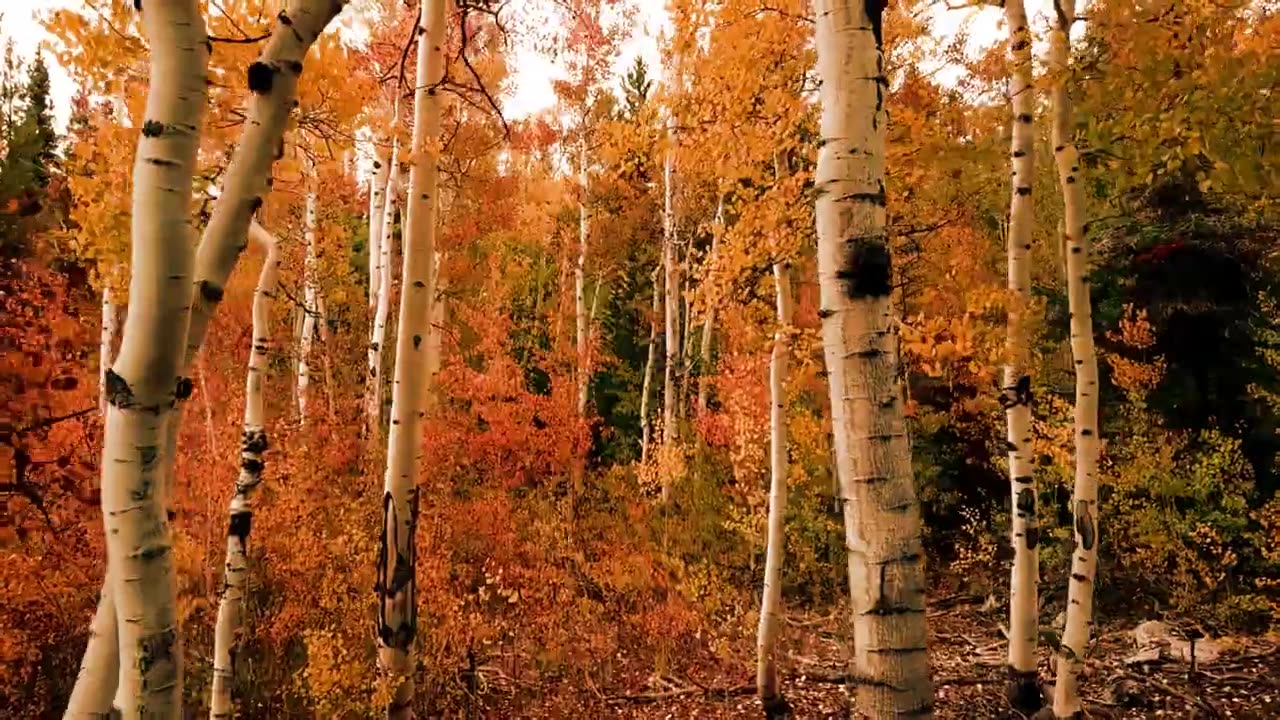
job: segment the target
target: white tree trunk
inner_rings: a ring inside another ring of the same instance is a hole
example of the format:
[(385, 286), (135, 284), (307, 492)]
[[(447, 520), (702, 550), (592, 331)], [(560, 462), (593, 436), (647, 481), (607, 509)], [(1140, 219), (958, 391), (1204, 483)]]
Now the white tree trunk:
[(1098, 365), (1094, 346), (1090, 292), (1088, 281), (1091, 248), (1085, 232), (1085, 199), (1077, 149), (1072, 134), (1072, 108), (1069, 95), (1069, 33), (1075, 17), (1074, 0), (1055, 0), (1056, 20), (1051, 37), (1050, 62), (1058, 76), (1053, 89), (1053, 139), (1057, 169), (1064, 202), (1064, 227), (1070, 323), (1070, 340), (1076, 373), (1075, 422), (1075, 476), (1073, 497), (1075, 550), (1072, 557), (1066, 623), (1059, 651), (1053, 705), (1056, 718), (1081, 718), (1083, 710), (1078, 691), (1078, 676), (1082, 669), (1093, 622), (1093, 587), (1096, 570), (1098, 531), (1098, 470), (1100, 446), (1098, 416)]
[(316, 268), (317, 238), (316, 225), (316, 197), (314, 189), (309, 189), (305, 199), (304, 222), (304, 237), (306, 244), (304, 266), (304, 293), (303, 322), (298, 341), (298, 354), (296, 384), (297, 407), (300, 424), (306, 426), (308, 419), (308, 405), (311, 367), (309, 362), (312, 346), (312, 341), (316, 332), (316, 318), (318, 314)]
[(404, 234), (402, 282), (393, 395), (383, 502), (384, 522), (377, 568), (379, 663), (383, 676), (391, 685), (391, 695), (385, 713), (394, 720), (411, 717), (414, 691), (412, 652), (416, 631), (415, 536), (418, 501), (417, 475), (421, 452), (421, 422), (426, 406), (426, 346), (434, 297), (435, 229), (438, 153), (435, 147), (441, 124), (440, 100), (436, 89), (443, 76), (445, 0), (426, 0), (421, 6), (419, 44), (417, 60), (412, 157), (406, 205), (408, 220)]
[[(211, 317), (223, 294), (223, 288), (245, 244), (248, 224), (268, 187), (271, 166), (280, 156), (282, 134), (296, 94), (297, 77), (305, 54), (327, 24), (343, 9), (347, 0), (295, 0), (278, 18), (278, 24), (260, 59), (249, 68), (249, 84), (254, 93), (250, 117), (227, 170), (222, 190), (196, 254), (194, 273), (194, 296), (191, 300), (189, 325), (184, 326), (186, 349), (180, 369), (189, 367), (202, 343)], [(98, 693), (79, 689), (85, 681), (99, 688), (109, 685), (95, 672), (87, 671), (85, 665), (101, 667), (89, 660), (102, 654), (92, 645), (87, 651), (68, 712), (68, 717), (97, 717), (100, 711), (79, 709), (100, 706)], [(164, 470), (159, 473), (161, 486), (168, 481), (176, 447), (182, 398), (178, 396), (173, 421), (164, 423)], [(94, 627), (102, 629), (93, 637), (115, 637), (115, 615), (95, 616)], [(128, 693), (130, 689), (120, 686), (117, 695)], [(109, 603), (100, 603), (100, 608), (116, 604), (113, 597)], [(89, 704), (77, 703), (83, 697)], [(163, 507), (163, 497), (156, 502)]]
[(1029, 26), (1022, 0), (1008, 0), (1005, 4), (1006, 21), (1010, 32), (1009, 44), (1011, 63), (1009, 90), (1012, 108), (1012, 185), (1009, 226), (1007, 231), (1009, 308), (1007, 355), (1001, 404), (1005, 408), (1013, 516), (1011, 535), (1014, 558), (1011, 576), (1008, 698), (1015, 709), (1027, 714), (1037, 711), (1042, 703), (1037, 681), (1038, 607), (1037, 603), (1038, 553), (1037, 503), (1031, 442), (1031, 398), (1030, 335), (1027, 320), (1031, 282), (1030, 253), (1034, 219), (1031, 193), (1034, 180), (1034, 134), (1032, 118), (1034, 107)]
[(113, 710), (119, 672), (120, 661), (114, 598), (111, 588), (113, 583), (109, 575), (104, 581), (96, 611), (90, 627), (90, 634), (79, 672), (64, 717), (68, 720), (100, 720), (119, 716), (118, 709)]
[(116, 339), (119, 333), (119, 322), (118, 309), (114, 301), (114, 293), (109, 284), (104, 284), (101, 302), (101, 323), (99, 365), (99, 402), (100, 410), (105, 417), (107, 410), (106, 375), (113, 361), (115, 344)]
[(284, 11), (277, 16), (277, 24), (260, 57), (248, 69), (248, 84), (253, 96), (249, 116), (224, 176), (222, 187), (197, 252), (195, 294), (191, 312), (191, 326), (187, 338), (187, 364), (194, 357), (205, 336), (210, 321), (223, 296), (225, 284), (247, 243), (250, 222), (268, 192), (272, 164), (283, 155), (283, 138), (286, 122), (293, 108), (299, 78), (307, 52), (326, 27), (347, 4), (347, 0), (291, 0)]
[(589, 224), (586, 197), (588, 191), (586, 143), (584, 138), (580, 147), (579, 156), (579, 233), (578, 251), (574, 271), (577, 368), (576, 386), (577, 411), (579, 418), (585, 418), (590, 370), (588, 366), (588, 313), (585, 295), (585, 267), (589, 230)]
[(252, 309), (253, 322), (251, 348), (247, 370), (245, 410), (240, 455), (240, 470), (229, 506), (229, 530), (227, 538), (224, 584), (220, 598), (214, 635), (213, 679), (210, 700), (210, 719), (221, 720), (233, 717), (232, 693), (235, 655), (241, 644), (248, 568), (247, 561), (248, 543), (253, 513), (252, 496), (261, 483), (264, 464), (263, 455), (268, 445), (265, 423), (263, 378), (267, 370), (267, 355), (271, 340), (271, 304), (275, 296), (278, 276), (279, 256), (277, 241), (255, 221), (250, 228), (251, 239), (263, 247), (266, 253), (254, 295)]
[(439, 402), (438, 391), (438, 374), (442, 365), (443, 335), (446, 319), (446, 300), (447, 280), (442, 273), (443, 255), (436, 251), (432, 286), (435, 288), (435, 296), (432, 304), (430, 326), (428, 333), (426, 362), (428, 387), (427, 396), (427, 408), (434, 408)]
[(375, 139), (373, 167), (370, 183), (369, 231), (368, 242), (368, 314), (370, 325), (370, 343), (372, 339), (378, 296), (382, 283), (384, 268), (382, 263), (381, 246), (385, 199), (390, 171), (387, 152), (382, 149), (379, 141)]
[[(712, 373), (713, 365), (711, 353), (715, 318), (715, 302), (706, 302), (699, 357), (700, 368), (697, 407), (699, 413), (706, 413), (709, 397), (710, 377)], [(718, 260), (718, 252), (720, 239), (725, 230), (724, 215), (724, 195), (722, 194), (718, 201), (707, 275), (705, 283), (712, 280)]]
[(648, 342), (648, 353), (643, 377), (640, 406), (640, 417), (642, 437), (641, 464), (647, 464), (652, 437), (652, 422), (650, 418), (649, 404), (653, 376), (657, 358), (658, 342), (658, 319), (662, 303), (661, 267), (655, 267), (652, 277), (653, 290), (652, 303), (652, 312)]
[[(677, 439), (676, 386), (681, 345), (679, 320), (680, 306), (679, 292), (680, 280), (676, 257), (673, 177), (674, 169), (674, 148), (668, 148), (664, 164), (663, 258), (665, 293), (665, 353), (662, 440), (664, 447), (673, 447)], [(669, 499), (671, 479), (664, 472), (661, 495), (664, 503)], [(669, 122), (669, 143), (675, 143), (673, 122)]]
[[(102, 468), (102, 497), (111, 597), (115, 606), (120, 671), (116, 690), (123, 718), (170, 718), (181, 714), (182, 648), (177, 632), (176, 595), (170, 535), (163, 492), (165, 469), (173, 458), (166, 457), (165, 427), (171, 424), (175, 403), (191, 393), (191, 380), (180, 377), (189, 316), (194, 234), (189, 209), (205, 99), (207, 54), (205, 27), (196, 2), (187, 0), (149, 6), (141, 20), (151, 48), (151, 84), (134, 169), (130, 298), (119, 355), (105, 379), (108, 403)], [(84, 679), (104, 688), (106, 678)], [(67, 715), (76, 717), (82, 711), (73, 704)], [(105, 637), (111, 632), (101, 625), (94, 630)]]
[(316, 324), (322, 349), (322, 361), (324, 380), (326, 392), (326, 401), (328, 418), (331, 424), (337, 422), (335, 403), (335, 396), (336, 388), (332, 371), (331, 355), (333, 346), (325, 300), (323, 292), (317, 292), (316, 301), (317, 311)]
[[(394, 140), (390, 154), (389, 169), (383, 200), (383, 217), (380, 227), (382, 236), (379, 245), (379, 261), (381, 268), (368, 355), (368, 363), (364, 402), (364, 432), (367, 439), (375, 442), (381, 438), (383, 399), (383, 360), (391, 298), (392, 280), (392, 252), (397, 198), (400, 181), (398, 140)], [(402, 234), (406, 224), (402, 217)]]
[(766, 558), (757, 642), (757, 691), (768, 718), (789, 718), (789, 708), (779, 687), (774, 656), (781, 610), (781, 573), (786, 542), (784, 526), (786, 509), (788, 470), (786, 377), (788, 372), (789, 339), (792, 316), (792, 302), (788, 263), (774, 263), (774, 269), (778, 327), (775, 332), (770, 369), (770, 458), (771, 482), (767, 532)]
[(926, 643), (925, 584), (920, 509), (915, 493), (899, 380), (899, 363), (891, 297), (893, 279), (886, 223), (884, 175), (885, 126), (881, 4), (841, 0), (820, 0), (816, 6), (816, 46), (821, 89), (821, 141), (815, 178), (819, 276), (824, 353), (829, 382), (836, 467), (843, 504), (852, 611), (853, 671), (858, 678), (853, 716), (869, 718), (931, 717), (933, 698)]

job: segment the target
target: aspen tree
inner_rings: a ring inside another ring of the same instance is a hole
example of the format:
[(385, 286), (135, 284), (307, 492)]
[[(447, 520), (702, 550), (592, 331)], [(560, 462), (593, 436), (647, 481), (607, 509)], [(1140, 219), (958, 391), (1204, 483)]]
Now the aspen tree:
[(262, 481), (264, 464), (263, 456), (268, 445), (265, 420), (263, 378), (267, 370), (267, 355), (271, 338), (271, 304), (276, 294), (279, 260), (278, 244), (273, 236), (255, 221), (250, 227), (250, 238), (267, 252), (253, 296), (251, 348), (247, 369), (245, 410), (240, 450), (240, 470), (229, 506), (229, 529), (227, 538), (224, 582), (220, 597), (214, 634), (213, 678), (210, 699), (210, 720), (221, 720), (232, 717), (232, 692), (235, 656), (241, 642), (248, 568), (247, 562), (248, 542), (253, 517), (253, 495)]
[(116, 338), (119, 332), (119, 324), (118, 309), (114, 299), (114, 293), (109, 284), (105, 284), (102, 291), (101, 306), (101, 325), (99, 355), (99, 402), (100, 412), (105, 416), (107, 409), (106, 376), (113, 359)]
[(384, 207), (390, 168), (388, 162), (388, 153), (382, 149), (382, 140), (375, 140), (373, 146), (374, 156), (370, 181), (369, 233), (368, 246), (368, 313), (370, 325), (370, 343), (372, 339), (379, 290), (383, 281), (384, 266), (382, 264), (381, 247)]
[(856, 679), (854, 716), (872, 718), (931, 717), (933, 698), (926, 643), (925, 584), (920, 509), (915, 493), (899, 380), (896, 331), (891, 300), (892, 270), (886, 223), (884, 175), (885, 123), (881, 4), (822, 0), (815, 5), (817, 68), (821, 81), (821, 141), (815, 177), (818, 262), (824, 354), (830, 389), (836, 470), (843, 504), (851, 597), (854, 672)]
[(1031, 402), (1030, 334), (1028, 323), (1031, 278), (1030, 255), (1034, 217), (1032, 199), (1034, 142), (1031, 37), (1022, 0), (1005, 0), (1005, 18), (1010, 32), (1009, 45), (1010, 60), (1009, 94), (1012, 109), (1011, 186), (1010, 213), (1007, 234), (1009, 316), (1003, 391), (999, 399), (1006, 413), (1008, 454), (1013, 512), (1011, 538), (1014, 556), (1011, 578), (1007, 694), (1014, 708), (1024, 713), (1036, 712), (1042, 704), (1037, 678), (1038, 605), (1037, 600), (1039, 528), (1037, 524), (1036, 493), (1031, 442)]
[(1070, 341), (1075, 369), (1075, 475), (1073, 497), (1075, 547), (1072, 556), (1065, 627), (1059, 650), (1052, 711), (1058, 719), (1083, 717), (1083, 710), (1078, 690), (1078, 677), (1083, 665), (1093, 621), (1093, 585), (1096, 572), (1098, 529), (1098, 468), (1100, 447), (1098, 417), (1098, 369), (1094, 341), (1088, 273), (1091, 247), (1085, 232), (1085, 199), (1077, 149), (1072, 134), (1072, 107), (1070, 99), (1070, 30), (1075, 18), (1074, 0), (1054, 0), (1055, 20), (1050, 39), (1050, 65), (1056, 76), (1052, 90), (1053, 108), (1052, 139), (1064, 206), (1063, 234), (1067, 251), (1065, 258), (1070, 319)]
[[(294, 0), (277, 17), (277, 24), (259, 59), (249, 66), (247, 81), (253, 96), (248, 120), (224, 177), (222, 188), (196, 252), (189, 324), (182, 328), (187, 348), (179, 368), (189, 367), (201, 345), (213, 313), (222, 298), (223, 289), (246, 242), (249, 223), (268, 188), (272, 163), (283, 154), (282, 136), (296, 96), (297, 80), (307, 51), (334, 17), (346, 6), (348, 0)], [(100, 717), (110, 710), (112, 692), (119, 696), (129, 691), (110, 676), (113, 669), (97, 660), (105, 656), (97, 641), (119, 637), (115, 615), (119, 610), (114, 597), (101, 601), (92, 624), (93, 631), (67, 711), (67, 717)], [(164, 467), (158, 479), (161, 485), (168, 483), (177, 441), (181, 404), (164, 427)], [(114, 582), (104, 584), (104, 593), (110, 593)], [(92, 687), (82, 691), (82, 683)]]
[(400, 163), (399, 142), (398, 137), (393, 142), (389, 157), (389, 168), (383, 200), (382, 219), (380, 223), (379, 262), (381, 269), (368, 354), (368, 364), (364, 403), (365, 424), (364, 429), (366, 439), (373, 441), (381, 439), (383, 400), (383, 360), (390, 306), (392, 279), (392, 256), (398, 192), (400, 185)]
[[(709, 378), (713, 366), (711, 357), (716, 308), (714, 302), (707, 302), (705, 310), (698, 361), (701, 365), (697, 401), (697, 408), (700, 413), (706, 413), (709, 397)], [(724, 197), (722, 193), (718, 200), (710, 254), (708, 262), (708, 278), (703, 282), (709, 282), (711, 273), (714, 273), (718, 259), (720, 239), (725, 230), (724, 217)]]
[(778, 262), (773, 264), (778, 327), (775, 331), (770, 366), (770, 465), (771, 477), (767, 532), (766, 558), (757, 642), (757, 691), (768, 719), (789, 717), (790, 708), (779, 688), (774, 655), (776, 648), (781, 601), (781, 576), (785, 545), (785, 519), (787, 496), (788, 460), (786, 379), (788, 371), (789, 340), (792, 317), (792, 305), (789, 262)]
[(652, 381), (657, 358), (658, 340), (658, 318), (661, 311), (662, 294), (661, 279), (661, 263), (652, 272), (652, 314), (650, 320), (647, 357), (642, 384), (640, 404), (640, 415), (642, 439), (641, 454), (641, 464), (647, 464), (652, 437), (652, 421), (649, 416), (649, 399), (651, 395)]
[[(114, 687), (122, 718), (169, 718), (181, 715), (182, 646), (177, 629), (176, 588), (163, 484), (170, 458), (165, 456), (165, 429), (175, 424), (175, 404), (191, 393), (191, 381), (180, 376), (188, 321), (195, 232), (189, 210), (206, 95), (207, 39), (203, 20), (195, 0), (149, 4), (141, 19), (151, 50), (150, 85), (133, 174), (130, 299), (119, 354), (106, 376), (107, 412), (102, 468), (102, 496), (110, 597), (100, 604), (114, 604), (119, 662), (118, 686)], [(75, 693), (67, 716), (81, 717), (98, 709), (78, 707)], [(95, 619), (96, 629), (105, 637), (110, 632)], [(105, 690), (107, 677), (91, 681)]]
[[(308, 419), (308, 396), (310, 384), (310, 359), (313, 339), (316, 333), (316, 318), (318, 314), (316, 271), (317, 236), (316, 227), (316, 190), (308, 180), (304, 211), (304, 240), (305, 244), (303, 321), (298, 340), (298, 354), (296, 380), (297, 407), (300, 424), (306, 426)], [(314, 167), (308, 163), (308, 178), (314, 177)]]
[(587, 206), (588, 181), (587, 170), (586, 121), (584, 108), (584, 116), (581, 129), (583, 134), (579, 150), (579, 236), (578, 251), (574, 271), (577, 368), (576, 389), (577, 411), (579, 418), (585, 418), (588, 391), (589, 371), (587, 359), (589, 323), (585, 291), (585, 264), (587, 252), (589, 232), (589, 220)]
[(426, 341), (434, 296), (435, 220), (441, 111), (437, 89), (443, 77), (445, 0), (424, 0), (420, 6), (412, 152), (406, 207), (408, 216), (404, 236), (401, 300), (399, 313), (391, 427), (389, 432), (383, 503), (383, 526), (377, 569), (379, 666), (391, 686), (386, 711), (388, 719), (411, 718), (414, 689), (412, 653), (416, 630), (415, 537), (418, 502), (417, 474), (421, 453), (421, 428), (426, 402)]
[[(665, 352), (662, 441), (664, 448), (674, 448), (677, 438), (676, 387), (680, 349), (680, 314), (679, 295), (680, 280), (676, 251), (674, 195), (674, 164), (675, 142), (674, 119), (668, 119), (668, 146), (664, 162), (663, 253), (662, 257), (665, 292)], [(664, 503), (669, 500), (671, 479), (664, 473), (662, 483), (661, 497)]]

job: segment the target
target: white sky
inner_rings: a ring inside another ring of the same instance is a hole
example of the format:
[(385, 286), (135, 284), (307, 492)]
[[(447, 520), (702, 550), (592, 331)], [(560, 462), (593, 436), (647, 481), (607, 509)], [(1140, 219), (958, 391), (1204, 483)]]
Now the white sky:
[[(564, 76), (562, 69), (550, 59), (518, 41), (511, 65), (515, 70), (513, 86), (503, 104), (509, 118), (525, 117), (551, 107), (556, 103), (551, 82)], [(29, 58), (40, 44), (50, 39), (34, 17), (57, 8), (77, 4), (80, 0), (0, 0), (0, 37), (12, 37), (20, 55)], [(633, 62), (636, 55), (642, 55), (656, 74), (659, 63), (657, 37), (666, 21), (665, 0), (631, 0), (639, 9), (636, 32), (622, 46), (614, 68), (619, 75)], [(1001, 11), (991, 7), (952, 11), (943, 10), (938, 4), (936, 32), (944, 37), (954, 34), (966, 21), (970, 22), (971, 51), (975, 51), (1003, 39), (996, 26)], [(55, 111), (59, 127), (66, 124), (75, 85), (56, 63), (49, 62), (52, 88), (56, 104)], [(1033, 27), (1043, 27), (1043, 19), (1051, 7), (1049, 0), (1027, 0), (1028, 11), (1033, 17), (1040, 16), (1041, 20), (1033, 20)]]

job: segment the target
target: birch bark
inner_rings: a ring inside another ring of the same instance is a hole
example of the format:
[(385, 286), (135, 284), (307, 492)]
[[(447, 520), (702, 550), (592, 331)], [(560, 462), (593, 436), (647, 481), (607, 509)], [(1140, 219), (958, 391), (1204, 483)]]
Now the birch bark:
[(647, 464), (652, 437), (652, 425), (649, 402), (655, 365), (657, 359), (658, 337), (658, 320), (661, 309), (662, 296), (661, 277), (661, 267), (655, 267), (652, 275), (653, 295), (647, 358), (642, 383), (640, 417), (642, 438), (641, 463)]
[(316, 221), (316, 196), (314, 188), (309, 188), (305, 199), (304, 222), (304, 238), (306, 243), (304, 265), (304, 299), (302, 328), (298, 340), (298, 354), (296, 384), (297, 406), (300, 424), (305, 427), (309, 419), (308, 406), (311, 368), (310, 359), (313, 341), (316, 331), (316, 317), (318, 313), (316, 278), (316, 260), (317, 244)]
[(411, 718), (414, 692), (412, 653), (416, 631), (415, 536), (418, 501), (417, 475), (421, 452), (421, 422), (426, 406), (426, 341), (434, 298), (435, 224), (439, 150), (435, 147), (441, 127), (440, 100), (436, 91), (444, 71), (443, 55), (445, 0), (425, 0), (420, 6), (412, 158), (406, 204), (408, 220), (404, 235), (403, 265), (394, 384), (383, 501), (384, 522), (377, 568), (379, 665), (392, 690), (385, 710), (389, 719)]
[[(665, 353), (662, 439), (663, 448), (674, 448), (677, 438), (676, 385), (680, 352), (679, 295), (680, 280), (675, 248), (674, 169), (674, 148), (668, 148), (664, 164), (663, 262), (665, 293)], [(663, 472), (661, 496), (664, 503), (669, 500), (672, 478)], [(668, 122), (669, 143), (675, 144), (674, 122)]]
[(1061, 719), (1084, 717), (1077, 680), (1084, 663), (1093, 620), (1093, 587), (1096, 570), (1098, 531), (1098, 469), (1100, 446), (1098, 418), (1098, 365), (1094, 346), (1090, 291), (1088, 281), (1091, 247), (1085, 232), (1085, 200), (1078, 151), (1072, 135), (1072, 107), (1070, 99), (1070, 31), (1075, 19), (1075, 0), (1055, 0), (1055, 22), (1050, 39), (1050, 65), (1054, 72), (1052, 141), (1064, 206), (1064, 231), (1070, 324), (1070, 341), (1076, 374), (1075, 399), (1075, 473), (1073, 499), (1075, 548), (1072, 557), (1066, 623), (1059, 651), (1053, 703), (1054, 716)]
[(792, 301), (788, 263), (775, 263), (773, 269), (775, 280), (777, 320), (770, 366), (770, 459), (771, 481), (767, 531), (766, 558), (757, 642), (757, 691), (767, 718), (781, 720), (790, 716), (790, 708), (780, 690), (774, 657), (781, 609), (781, 575), (785, 546), (785, 517), (787, 497), (788, 460), (786, 379), (788, 371), (789, 340), (792, 317)]
[[(706, 306), (698, 361), (701, 367), (698, 390), (697, 407), (699, 413), (706, 413), (709, 397), (709, 380), (713, 367), (713, 363), (711, 355), (716, 309), (714, 302), (707, 302)], [(723, 193), (718, 200), (712, 244), (708, 264), (708, 283), (713, 277), (718, 260), (719, 241), (725, 230), (724, 215), (724, 198)]]
[(263, 456), (268, 445), (265, 423), (263, 379), (267, 369), (267, 355), (271, 340), (271, 304), (275, 297), (278, 278), (279, 254), (276, 239), (255, 221), (250, 225), (250, 238), (266, 251), (252, 303), (252, 338), (247, 370), (245, 411), (240, 451), (240, 470), (229, 506), (229, 529), (227, 538), (224, 586), (220, 597), (214, 635), (213, 676), (210, 703), (210, 720), (222, 720), (233, 716), (233, 688), (236, 653), (242, 642), (245, 591), (247, 586), (247, 553), (253, 513), (253, 495), (261, 483), (264, 465)]
[[(151, 48), (150, 87), (134, 166), (130, 298), (119, 354), (105, 378), (108, 406), (103, 454), (102, 505), (106, 535), (109, 598), (100, 602), (114, 604), (119, 670), (115, 692), (123, 718), (171, 718), (181, 713), (182, 647), (177, 633), (176, 594), (170, 534), (164, 499), (165, 470), (173, 458), (166, 456), (165, 430), (172, 422), (177, 402), (191, 394), (191, 380), (180, 377), (188, 320), (194, 237), (189, 208), (204, 109), (208, 55), (204, 21), (194, 0), (149, 5), (141, 20)], [(83, 716), (75, 692), (68, 716)], [(99, 634), (106, 637), (111, 631), (99, 625)], [(95, 685), (105, 687), (107, 678), (98, 678)]]
[(891, 297), (893, 279), (886, 223), (884, 174), (886, 78), (882, 67), (882, 4), (832, 0), (818, 0), (815, 6), (817, 65), (821, 80), (821, 141), (815, 178), (818, 263), (824, 355), (829, 380), (836, 468), (843, 504), (851, 597), (854, 673), (858, 678), (853, 716), (870, 718), (931, 717), (933, 698), (926, 643), (925, 586), (920, 510), (915, 493), (899, 380), (899, 362)]
[(1022, 0), (1006, 0), (1004, 7), (1010, 33), (1009, 48), (1011, 63), (1009, 90), (1012, 108), (1012, 188), (1007, 236), (1009, 312), (1004, 388), (1000, 399), (1006, 415), (1009, 466), (1013, 513), (1011, 535), (1014, 557), (1011, 578), (1007, 695), (1013, 707), (1026, 715), (1037, 711), (1042, 703), (1037, 681), (1038, 604), (1037, 599), (1039, 530), (1037, 523), (1037, 503), (1031, 443), (1031, 392), (1030, 339), (1027, 312), (1030, 302), (1030, 253), (1034, 218), (1031, 192), (1034, 179), (1034, 89), (1032, 85), (1031, 37)]
[[(364, 403), (364, 430), (366, 439), (377, 442), (381, 437), (383, 402), (383, 360), (391, 298), (392, 280), (392, 251), (396, 210), (396, 201), (400, 184), (400, 164), (398, 140), (394, 140), (389, 158), (389, 169), (383, 201), (379, 254), (381, 270), (368, 355), (368, 365)], [(402, 237), (405, 224), (402, 220)]]

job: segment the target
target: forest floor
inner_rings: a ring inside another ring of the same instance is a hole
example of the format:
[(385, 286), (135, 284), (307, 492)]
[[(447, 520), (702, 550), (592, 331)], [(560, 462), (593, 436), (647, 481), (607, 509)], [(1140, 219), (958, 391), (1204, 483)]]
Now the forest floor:
[[(1103, 627), (1091, 649), (1090, 659), (1081, 681), (1089, 717), (1125, 720), (1132, 718), (1233, 718), (1255, 720), (1280, 718), (1280, 638), (1219, 638), (1221, 654), (1211, 662), (1199, 662), (1193, 674), (1188, 663), (1167, 657), (1138, 663), (1133, 629), (1139, 622), (1129, 618)], [(618, 673), (618, 688), (537, 688), (537, 697), (489, 696), (478, 714), (485, 717), (662, 718), (762, 718), (755, 694), (753, 665), (749, 657), (714, 676), (677, 678), (632, 673), (629, 683)], [(935, 717), (950, 720), (1014, 720), (1026, 717), (1010, 708), (1004, 696), (1005, 643), (1000, 627), (1003, 611), (983, 607), (981, 597), (954, 596), (930, 602), (930, 646), (936, 697)], [(787, 618), (780, 641), (780, 661), (784, 693), (797, 718), (847, 718), (848, 696), (840, 675), (845, 670), (842, 631), (835, 616)], [(1052, 683), (1046, 652), (1041, 661), (1041, 680)]]

